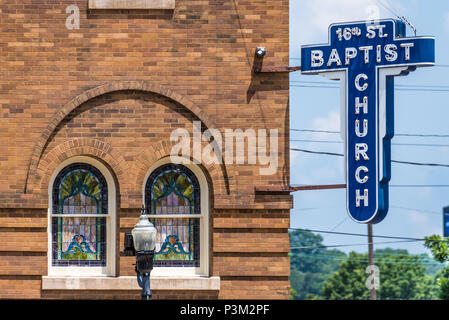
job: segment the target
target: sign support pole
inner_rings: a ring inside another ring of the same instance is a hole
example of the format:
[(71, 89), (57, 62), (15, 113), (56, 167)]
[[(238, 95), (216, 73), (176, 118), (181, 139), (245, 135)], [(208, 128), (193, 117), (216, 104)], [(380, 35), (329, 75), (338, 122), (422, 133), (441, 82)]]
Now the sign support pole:
[[(369, 263), (371, 274), (370, 273), (370, 278), (374, 281), (376, 274), (375, 276), (374, 264), (374, 260), (373, 239), (373, 228), (371, 223), (367, 223), (368, 231), (368, 239)], [(376, 289), (375, 284), (371, 285), (370, 294), (370, 300), (375, 300), (377, 299), (376, 294)]]

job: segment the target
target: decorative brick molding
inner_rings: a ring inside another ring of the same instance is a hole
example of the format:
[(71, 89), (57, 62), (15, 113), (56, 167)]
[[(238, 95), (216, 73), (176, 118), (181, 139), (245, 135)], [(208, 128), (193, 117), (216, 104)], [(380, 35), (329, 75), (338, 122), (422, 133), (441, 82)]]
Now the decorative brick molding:
[[(214, 199), (213, 195), (220, 195), (229, 194), (232, 192), (236, 191), (235, 174), (233, 166), (217, 165), (199, 165), (206, 173), (206, 175), (212, 188), (213, 194), (210, 196)], [(135, 158), (136, 172), (136, 179), (135, 186), (142, 186), (146, 175), (152, 164), (160, 159), (171, 155), (171, 150), (174, 144), (173, 142), (161, 141), (158, 144), (151, 146), (143, 151)], [(194, 160), (192, 157), (190, 160)]]
[(45, 194), (51, 176), (59, 164), (69, 158), (82, 155), (91, 156), (100, 160), (109, 166), (116, 179), (120, 182), (125, 182), (125, 174), (130, 171), (130, 166), (120, 153), (112, 148), (110, 144), (96, 139), (88, 138), (74, 138), (56, 146), (41, 159), (34, 175), (30, 179), (29, 184), (36, 189)]
[[(51, 138), (59, 124), (73, 111), (88, 101), (92, 99), (111, 92), (127, 90), (140, 91), (159, 94), (168, 98), (176, 102), (188, 110), (202, 122), (206, 128), (218, 128), (204, 112), (189, 99), (167, 88), (145, 81), (115, 81), (99, 86), (86, 91), (74, 98), (53, 115), (46, 128), (42, 133), (41, 136), (35, 145), (32, 153), (24, 189), (24, 193), (33, 193), (33, 187), (31, 181), (35, 175), (40, 174), (37, 170), (42, 157)], [(102, 154), (101, 149), (95, 150), (96, 146), (86, 146), (84, 151), (90, 147), (92, 152)]]
[(175, 9), (175, 0), (89, 0), (88, 5), (88, 9), (166, 9)]
[[(143, 151), (135, 158), (133, 162), (128, 161), (115, 149), (108, 143), (97, 139), (89, 138), (73, 138), (62, 143), (53, 148), (40, 159), (36, 174), (30, 177), (29, 185), (36, 194), (46, 195), (51, 175), (52, 175), (60, 163), (71, 157), (83, 155), (93, 157), (101, 161), (107, 165), (117, 181), (120, 189), (121, 208), (140, 208), (142, 199), (141, 187), (144, 183), (144, 179), (149, 169), (153, 163), (162, 158), (170, 156), (170, 153), (173, 143), (163, 141), (149, 147)], [(201, 165), (200, 166), (205, 173), (212, 190), (211, 199), (213, 199), (215, 194), (219, 195), (229, 193), (229, 180), (231, 180), (234, 192), (235, 190), (235, 185), (232, 174), (230, 178), (224, 170), (217, 165), (209, 165), (205, 167)]]

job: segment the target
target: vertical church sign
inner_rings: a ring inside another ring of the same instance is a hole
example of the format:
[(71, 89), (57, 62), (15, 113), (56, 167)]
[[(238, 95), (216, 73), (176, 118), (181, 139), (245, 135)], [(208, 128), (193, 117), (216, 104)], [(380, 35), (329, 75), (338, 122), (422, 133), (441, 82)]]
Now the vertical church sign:
[(302, 74), (318, 74), (334, 80), (341, 80), (341, 130), (345, 145), (347, 211), (352, 219), (360, 223), (377, 223), (384, 219), (388, 210), (388, 185), (391, 175), (390, 143), (394, 133), (394, 76), (406, 75), (418, 67), (435, 65), (435, 37), (405, 37), (406, 26), (403, 22), (388, 19), (371, 22), (356, 22), (333, 24), (329, 27), (329, 44), (301, 46), (301, 60)]

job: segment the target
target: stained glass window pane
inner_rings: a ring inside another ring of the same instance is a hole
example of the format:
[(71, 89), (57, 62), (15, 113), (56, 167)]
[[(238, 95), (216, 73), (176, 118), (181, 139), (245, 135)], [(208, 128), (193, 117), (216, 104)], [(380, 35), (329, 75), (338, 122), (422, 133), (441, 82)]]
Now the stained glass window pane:
[(187, 215), (200, 214), (200, 193), (199, 184), (197, 179), (191, 170), (181, 165), (173, 164), (166, 164), (155, 170), (150, 176), (147, 182), (145, 191), (146, 201), (146, 207), (151, 208), (149, 214), (154, 215), (186, 215), (186, 217), (179, 217), (173, 218), (163, 217), (159, 218), (155, 217), (150, 219), (157, 229), (155, 263), (156, 266), (190, 266), (199, 267), (200, 249), (200, 220), (198, 217), (190, 218)]
[[(199, 224), (200, 220), (198, 218), (190, 219), (184, 218), (166, 219), (163, 218), (159, 219), (153, 219), (154, 222), (158, 231), (156, 241), (156, 252), (155, 261), (166, 261), (165, 265), (169, 264), (171, 266), (189, 266), (196, 265), (195, 261), (199, 258), (197, 255), (197, 250), (199, 246)], [(159, 263), (160, 266), (165, 263)]]
[[(104, 216), (107, 212), (107, 184), (102, 174), (93, 166), (81, 163), (75, 163), (65, 168), (60, 172), (55, 180), (53, 188), (53, 213), (66, 216), (52, 217), (53, 266), (106, 266), (106, 220)], [(82, 215), (90, 215), (85, 217)]]

